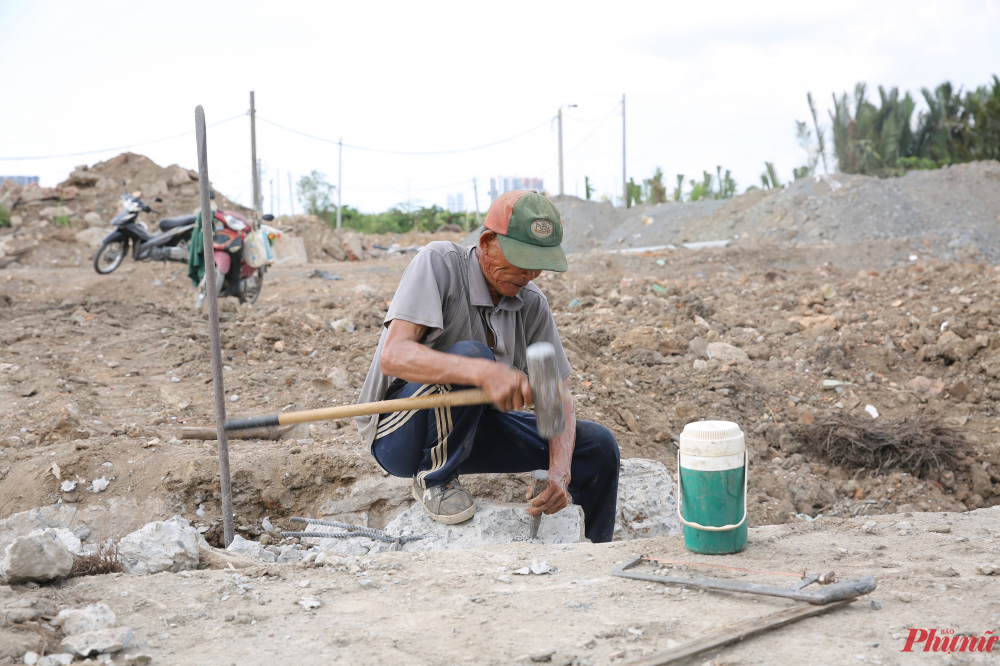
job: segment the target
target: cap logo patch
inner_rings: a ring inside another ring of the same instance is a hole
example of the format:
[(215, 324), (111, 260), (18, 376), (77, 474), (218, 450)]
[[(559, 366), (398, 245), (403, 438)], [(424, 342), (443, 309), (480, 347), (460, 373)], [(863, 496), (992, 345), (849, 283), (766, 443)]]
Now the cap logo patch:
[(533, 234), (539, 238), (547, 238), (553, 234), (553, 225), (547, 220), (541, 219), (533, 221), (530, 227)]

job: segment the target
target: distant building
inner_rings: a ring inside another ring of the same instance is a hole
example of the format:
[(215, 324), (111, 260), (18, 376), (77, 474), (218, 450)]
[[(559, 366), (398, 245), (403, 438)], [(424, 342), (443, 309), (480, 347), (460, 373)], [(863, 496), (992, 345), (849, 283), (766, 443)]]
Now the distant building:
[(450, 212), (456, 213), (465, 212), (464, 197), (463, 193), (459, 192), (454, 195), (447, 195), (447, 207)]
[(490, 195), (491, 201), (495, 200), (499, 195), (512, 190), (534, 190), (540, 193), (544, 192), (544, 183), (542, 178), (536, 178), (500, 177), (490, 179), (491, 186)]
[(11, 180), (19, 185), (23, 186), (32, 183), (39, 183), (39, 176), (0, 176), (0, 183), (6, 180)]

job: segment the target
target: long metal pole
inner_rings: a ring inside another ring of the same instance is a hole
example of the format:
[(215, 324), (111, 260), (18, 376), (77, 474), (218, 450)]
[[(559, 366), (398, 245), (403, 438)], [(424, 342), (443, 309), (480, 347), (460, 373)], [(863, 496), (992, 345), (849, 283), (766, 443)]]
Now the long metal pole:
[(255, 125), (255, 110), (254, 91), (250, 91), (250, 115), (251, 137), (252, 168), (253, 182), (253, 202), (252, 206), (255, 219), (258, 210), (260, 193), (260, 188), (258, 166), (258, 162), (256, 154)]
[(626, 125), (625, 106), (626, 102), (625, 98), (625, 94), (623, 94), (622, 101), (622, 152), (623, 156), (622, 165), (623, 169), (622, 173), (623, 177), (623, 201), (625, 208), (629, 207), (629, 203), (628, 188), (626, 174)]
[(558, 139), (559, 161), (559, 194), (563, 195), (564, 191), (563, 162), (563, 150), (562, 127), (562, 107), (560, 107), (558, 111)]
[(276, 203), (277, 215), (280, 216), (281, 215), (280, 188), (280, 169), (276, 169), (275, 179), (273, 180), (277, 182), (276, 197)]
[(206, 125), (203, 107), (198, 105), (195, 111), (197, 150), (198, 156), (200, 196), (205, 264), (205, 286), (208, 308), (208, 316), (218, 449), (222, 498), (222, 515), (224, 534), (224, 542), (227, 547), (234, 540), (233, 507), (227, 432), (224, 426), (226, 418), (218, 310), (216, 283), (216, 269), (213, 256), (209, 249), (213, 247), (214, 219), (210, 204), (210, 190), (207, 161), (207, 148)]
[(341, 193), (342, 179), (342, 137), (338, 141), (338, 174), (337, 197), (337, 217), (336, 226), (339, 230), (342, 225)]

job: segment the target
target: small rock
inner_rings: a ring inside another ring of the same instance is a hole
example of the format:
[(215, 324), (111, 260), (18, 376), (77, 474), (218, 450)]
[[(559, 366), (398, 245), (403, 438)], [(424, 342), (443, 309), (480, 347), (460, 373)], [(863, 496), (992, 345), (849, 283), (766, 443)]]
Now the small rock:
[(15, 583), (50, 580), (68, 575), (72, 568), (73, 556), (55, 529), (48, 529), (17, 538), (6, 548), (4, 558), (0, 563), (0, 574), (8, 584)]
[(123, 537), (119, 542), (118, 547), (124, 563), (125, 570), (130, 573), (143, 574), (165, 571), (178, 572), (184, 570), (196, 568), (199, 562), (199, 550), (205, 539), (186, 520), (179, 516), (175, 516), (168, 520), (149, 523), (142, 528)]
[(81, 524), (72, 530), (73, 535), (81, 541), (85, 541), (89, 537), (91, 533), (91, 529), (86, 525)]
[(132, 655), (127, 655), (122, 663), (126, 666), (149, 666), (152, 661), (152, 656), (145, 654), (130, 654)]
[(933, 525), (928, 527), (927, 530), (929, 532), (946, 534), (944, 533), (951, 533), (952, 529), (951, 525), (944, 524), (946, 525)]
[(301, 581), (298, 584), (300, 588), (309, 588), (311, 583), (309, 579), (305, 579)]
[(318, 600), (313, 598), (304, 598), (295, 603), (308, 610), (316, 609), (320, 607), (322, 603)]
[(69, 666), (74, 660), (74, 656), (69, 653), (58, 653), (44, 656), (40, 658), (37, 663), (37, 666)]
[(96, 494), (101, 492), (106, 489), (109, 485), (109, 481), (104, 477), (93, 480), (91, 486), (92, 492)]
[(711, 358), (723, 364), (730, 363), (746, 363), (750, 360), (748, 354), (743, 350), (733, 345), (722, 342), (712, 342), (707, 345), (707, 351)]
[(876, 407), (870, 404), (867, 404), (864, 409), (873, 419), (878, 419), (879, 413)]
[(875, 610), (881, 610), (882, 607), (880, 603), (876, 601), (872, 600), (870, 604), (871, 608)]
[(864, 533), (871, 534), (877, 533), (877, 523), (873, 520), (869, 520), (862, 526), (862, 530)]
[(266, 550), (264, 545), (258, 542), (251, 541), (244, 538), (236, 533), (233, 540), (226, 549), (227, 551), (261, 560), (268, 562), (275, 562), (277, 558), (274, 554)]
[(962, 399), (968, 396), (972, 392), (965, 380), (959, 380), (948, 389), (951, 396), (958, 399)]
[(64, 480), (60, 487), (63, 492), (71, 492), (75, 490), (77, 483), (76, 481)]
[(537, 663), (544, 663), (551, 662), (552, 658), (556, 651), (552, 650), (534, 654), (530, 656), (530, 661)]
[(504, 575), (498, 577), (496, 581), (507, 584), (512, 584), (512, 579), (508, 576)]
[(377, 589), (377, 584), (373, 580), (367, 579), (362, 579), (357, 582), (364, 588), (367, 589)]
[(80, 657), (85, 658), (95, 654), (117, 652), (127, 645), (131, 639), (132, 633), (130, 627), (119, 627), (98, 631), (85, 632), (64, 638), (60, 645)]
[(62, 629), (63, 634), (68, 636), (114, 628), (118, 625), (116, 615), (106, 604), (96, 603), (81, 609), (69, 609), (60, 611), (57, 616), (57, 620)]
[(39, 655), (32, 651), (27, 651), (23, 656), (23, 663), (29, 666), (34, 666), (38, 663)]
[(708, 353), (709, 343), (699, 336), (692, 339), (689, 344), (689, 348), (694, 354), (700, 358), (706, 359), (710, 358)]
[(940, 575), (947, 577), (959, 577), (960, 573), (951, 566), (949, 565), (940, 571)]
[(994, 563), (990, 564), (982, 563), (976, 563), (976, 571), (982, 575), (1000, 575), (1000, 563)]
[(263, 530), (267, 532), (271, 532), (274, 528), (272, 523), (269, 521), (269, 517), (265, 516), (262, 521), (261, 525)]

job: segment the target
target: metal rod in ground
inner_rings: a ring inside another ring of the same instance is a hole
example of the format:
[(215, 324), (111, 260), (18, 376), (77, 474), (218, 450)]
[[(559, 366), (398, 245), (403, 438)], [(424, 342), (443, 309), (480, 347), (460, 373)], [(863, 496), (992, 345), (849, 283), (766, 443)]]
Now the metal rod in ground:
[(214, 236), (214, 221), (210, 203), (210, 182), (208, 177), (206, 124), (203, 106), (197, 105), (195, 112), (196, 131), (205, 272), (205, 283), (213, 381), (217, 439), (220, 468), (220, 479), (222, 498), (222, 516), (224, 532), (224, 544), (228, 547), (234, 539), (233, 508), (227, 433), (224, 426), (226, 418), (217, 297), (216, 284), (216, 269), (212, 252)]

